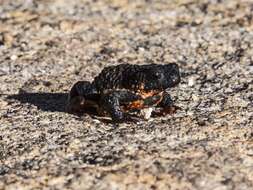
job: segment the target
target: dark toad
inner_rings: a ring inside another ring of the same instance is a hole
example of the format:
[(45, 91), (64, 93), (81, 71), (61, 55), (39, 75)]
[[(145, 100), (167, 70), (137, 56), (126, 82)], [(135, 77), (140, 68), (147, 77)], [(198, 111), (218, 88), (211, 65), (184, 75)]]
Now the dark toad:
[(116, 122), (124, 121), (126, 118), (126, 113), (128, 112), (142, 110), (140, 109), (151, 107), (160, 107), (164, 111), (160, 112), (163, 113), (173, 107), (173, 103), (171, 98), (167, 91), (169, 89), (177, 85), (180, 81), (180, 75), (178, 65), (174, 63), (163, 65), (154, 64), (142, 65), (121, 64), (116, 66), (111, 66), (104, 68), (100, 74), (96, 76), (93, 82), (81, 81), (76, 82), (70, 91), (68, 99), (67, 110), (70, 112), (82, 112), (90, 108), (95, 108), (98, 114), (108, 115)]

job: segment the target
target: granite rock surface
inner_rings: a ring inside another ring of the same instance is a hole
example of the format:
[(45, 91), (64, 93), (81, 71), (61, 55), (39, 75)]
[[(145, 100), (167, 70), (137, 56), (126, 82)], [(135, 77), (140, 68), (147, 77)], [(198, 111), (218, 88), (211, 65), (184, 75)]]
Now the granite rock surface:
[[(155, 189), (189, 190), (193, 189), (218, 190), (245, 190), (253, 188), (253, 27), (253, 2), (249, 0), (205, 0), (201, 1), (193, 0), (107, 0), (103, 1), (87, 0), (0, 0), (0, 189), (10, 190), (15, 189), (95, 189), (99, 190), (116, 189), (134, 189), (138, 190)], [(181, 69), (182, 83), (171, 90), (171, 94), (176, 103), (181, 109), (175, 114), (134, 123), (112, 124), (90, 115), (77, 116), (66, 113), (64, 108), (68, 91), (77, 80), (91, 80), (106, 66), (123, 63), (138, 64), (156, 63), (167, 64), (173, 62), (178, 63)]]

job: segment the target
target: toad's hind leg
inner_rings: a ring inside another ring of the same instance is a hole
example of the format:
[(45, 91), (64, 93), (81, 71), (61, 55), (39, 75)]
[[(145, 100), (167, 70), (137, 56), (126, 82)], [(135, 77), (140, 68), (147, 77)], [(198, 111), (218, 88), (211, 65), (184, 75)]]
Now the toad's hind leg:
[(92, 104), (99, 101), (99, 97), (96, 90), (90, 82), (86, 81), (78, 81), (78, 82), (74, 84), (70, 91), (68, 95), (68, 100), (66, 108), (66, 111), (69, 112), (73, 113), (74, 112), (83, 112), (87, 106), (92, 106)]

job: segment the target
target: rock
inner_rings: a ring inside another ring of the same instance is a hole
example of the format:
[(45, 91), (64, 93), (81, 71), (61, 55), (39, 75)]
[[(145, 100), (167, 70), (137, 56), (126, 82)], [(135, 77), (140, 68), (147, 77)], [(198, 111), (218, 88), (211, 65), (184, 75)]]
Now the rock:
[[(218, 189), (252, 189), (253, 185), (252, 103), (253, 98), (252, 73), (252, 1), (233, 0), (215, 1), (210, 0), (200, 1), (187, 0), (167, 1), (92, 1), (74, 0), (36, 1), (28, 0), (24, 1), (0, 0), (0, 149), (0, 189), (95, 189), (99, 190), (106, 189), (203, 189), (207, 190)], [(65, 112), (67, 94), (72, 85), (79, 80), (91, 81), (105, 66), (123, 63), (140, 64), (154, 63), (159, 64), (168, 64), (175, 61), (180, 67), (182, 82), (176, 87), (168, 90), (178, 109), (173, 113), (160, 117), (150, 116), (151, 108), (141, 111), (145, 120), (115, 124), (108, 118), (101, 118), (91, 114), (73, 115)]]

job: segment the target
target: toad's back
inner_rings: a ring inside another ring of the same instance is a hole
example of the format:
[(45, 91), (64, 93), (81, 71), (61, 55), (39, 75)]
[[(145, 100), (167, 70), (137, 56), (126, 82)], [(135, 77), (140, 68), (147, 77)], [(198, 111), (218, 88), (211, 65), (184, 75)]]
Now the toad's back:
[(147, 65), (140, 65), (120, 64), (122, 65), (111, 66), (104, 68), (98, 76), (94, 79), (93, 83), (96, 87), (99, 92), (102, 92), (109, 89), (124, 89), (137, 90), (140, 86), (144, 78), (144, 71), (146, 66), (147, 68)]

